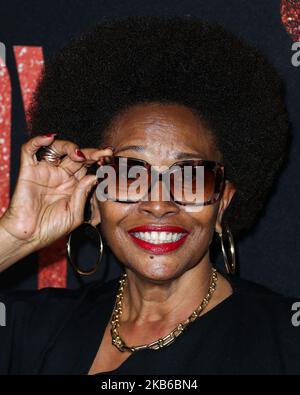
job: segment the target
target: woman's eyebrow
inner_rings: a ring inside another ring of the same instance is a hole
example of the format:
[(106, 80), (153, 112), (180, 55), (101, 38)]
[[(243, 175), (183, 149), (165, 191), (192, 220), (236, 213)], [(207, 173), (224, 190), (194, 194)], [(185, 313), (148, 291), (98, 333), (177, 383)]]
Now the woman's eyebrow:
[(192, 158), (199, 158), (203, 159), (205, 157), (204, 155), (199, 153), (199, 152), (178, 152), (174, 155), (174, 159), (178, 160)]
[[(201, 158), (204, 156), (197, 152), (176, 152), (173, 156), (172, 154), (172, 158), (176, 160), (192, 158)], [(146, 149), (146, 147), (141, 145), (129, 145), (122, 147), (114, 152), (116, 153), (114, 154), (118, 154), (121, 152), (131, 150), (131, 151), (140, 152), (144, 152)]]
[(126, 145), (128, 146), (120, 147), (122, 148), (116, 150), (114, 153), (116, 154), (121, 152), (130, 150), (133, 151), (137, 152), (141, 152), (145, 151), (145, 147), (140, 145)]

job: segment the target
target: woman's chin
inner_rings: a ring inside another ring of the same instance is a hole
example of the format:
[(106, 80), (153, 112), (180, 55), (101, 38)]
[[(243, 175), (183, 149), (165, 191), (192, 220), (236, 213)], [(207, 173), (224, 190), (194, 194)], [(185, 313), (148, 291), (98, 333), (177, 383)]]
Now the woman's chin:
[(179, 272), (178, 267), (170, 264), (164, 264), (148, 265), (142, 268), (137, 266), (138, 267), (131, 267), (131, 269), (141, 278), (150, 282), (157, 283), (165, 283), (173, 280), (182, 274), (181, 269)]

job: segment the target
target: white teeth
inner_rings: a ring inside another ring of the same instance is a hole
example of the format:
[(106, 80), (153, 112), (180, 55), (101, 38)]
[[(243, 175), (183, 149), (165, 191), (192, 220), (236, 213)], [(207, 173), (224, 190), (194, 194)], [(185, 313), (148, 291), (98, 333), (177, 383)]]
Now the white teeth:
[(158, 232), (156, 232), (152, 231), (151, 234), (151, 240), (157, 241), (158, 240), (158, 236), (159, 236)]
[(175, 242), (182, 238), (185, 234), (183, 233), (163, 232), (157, 232), (153, 231), (151, 232), (134, 232), (133, 235), (138, 238), (153, 244), (160, 244), (169, 242)]
[(159, 232), (159, 240), (161, 241), (165, 241), (166, 239), (166, 232)]

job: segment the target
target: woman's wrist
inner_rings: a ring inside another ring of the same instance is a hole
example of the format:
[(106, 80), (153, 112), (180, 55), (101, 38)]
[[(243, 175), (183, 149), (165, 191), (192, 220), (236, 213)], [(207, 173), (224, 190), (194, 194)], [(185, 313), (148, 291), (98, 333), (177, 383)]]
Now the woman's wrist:
[(38, 243), (34, 242), (33, 240), (19, 239), (10, 233), (4, 225), (4, 217), (0, 221), (0, 272), (5, 270), (16, 262), (38, 249)]

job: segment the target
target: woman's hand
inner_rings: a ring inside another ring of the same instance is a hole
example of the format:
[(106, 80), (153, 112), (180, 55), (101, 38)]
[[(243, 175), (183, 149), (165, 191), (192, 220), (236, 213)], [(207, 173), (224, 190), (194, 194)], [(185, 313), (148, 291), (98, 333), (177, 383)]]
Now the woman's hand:
[[(67, 234), (80, 225), (84, 219), (84, 208), (88, 195), (96, 181), (96, 175), (86, 175), (88, 166), (99, 161), (102, 156), (108, 156), (112, 154), (111, 149), (85, 149), (79, 150), (78, 146), (70, 141), (60, 140), (54, 140), (55, 134), (50, 134), (32, 138), (22, 146), (20, 170), (15, 190), (8, 208), (0, 221), (1, 232), (5, 231), (10, 240), (15, 240), (17, 244), (31, 244), (34, 251), (50, 244), (61, 237)], [(51, 143), (64, 158), (58, 166), (51, 165), (44, 160), (38, 162), (36, 154), (40, 147), (50, 145)]]

